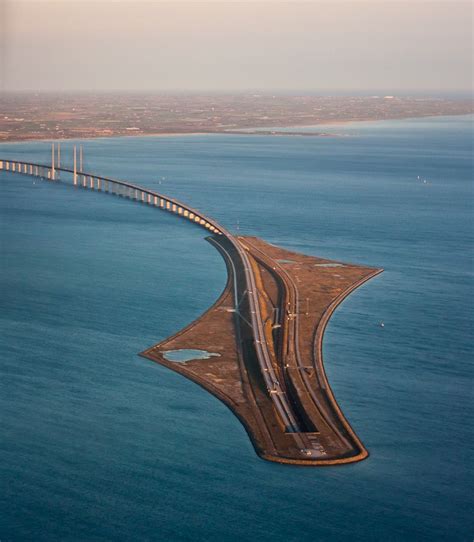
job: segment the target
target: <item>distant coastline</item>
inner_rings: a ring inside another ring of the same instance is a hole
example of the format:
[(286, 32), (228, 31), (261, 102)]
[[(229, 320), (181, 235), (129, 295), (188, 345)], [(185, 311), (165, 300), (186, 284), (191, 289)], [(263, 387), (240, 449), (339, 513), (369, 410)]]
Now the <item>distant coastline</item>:
[[(47, 96), (30, 94), (2, 96), (2, 116), (0, 120), (0, 142), (88, 139), (143, 136), (164, 137), (188, 135), (227, 134), (316, 137), (338, 137), (338, 134), (323, 128), (359, 122), (408, 119), (472, 114), (474, 110), (473, 100), (468, 99), (452, 99), (385, 96), (347, 97), (231, 95), (213, 96), (162, 96), (98, 95), (94, 96), (72, 95)], [(307, 127), (314, 127), (314, 131), (308, 131)]]
[[(149, 133), (141, 133), (119, 134), (89, 136), (83, 137), (63, 137), (54, 140), (57, 141), (63, 141), (84, 140), (90, 139), (133, 138), (144, 137), (163, 138), (187, 136), (188, 137), (208, 135), (229, 135), (278, 136), (301, 137), (335, 138), (350, 137), (346, 134), (342, 134), (334, 132), (320, 131), (298, 131), (297, 128), (306, 128), (322, 126), (346, 126), (352, 124), (371, 122), (379, 122), (416, 119), (420, 119), (441, 118), (455, 116), (459, 117), (473, 115), (474, 112), (449, 114), (429, 115), (424, 115), (401, 117), (386, 118), (382, 119), (376, 118), (341, 120), (326, 122), (319, 124), (296, 125), (281, 126), (277, 129), (273, 130), (267, 127), (256, 127), (248, 129), (243, 128), (238, 130), (188, 132), (181, 131), (177, 131)], [(32, 142), (51, 141), (52, 137), (38, 137), (19, 139), (0, 139), (0, 145), (4, 143), (15, 143)], [(296, 130), (286, 131), (291, 128)]]
[[(304, 128), (333, 125), (342, 127), (351, 124), (355, 124), (369, 122), (381, 122), (399, 120), (405, 120), (425, 118), (439, 118), (455, 116), (468, 116), (474, 114), (474, 112), (465, 113), (430, 115), (425, 115), (379, 119), (377, 118), (372, 118), (352, 120), (340, 120), (329, 122), (324, 122), (319, 125), (315, 124), (282, 126), (275, 130), (270, 129), (266, 127), (234, 130), (216, 131), (185, 132), (181, 131), (168, 132), (146, 133), (116, 134), (79, 137), (63, 137), (54, 140), (57, 141), (67, 141), (92, 139), (131, 138), (144, 137), (163, 138), (187, 136), (190, 137), (208, 135), (228, 135), (279, 136), (336, 138), (347, 137), (349, 136), (334, 132), (318, 131), (298, 131), (297, 128)], [(52, 137), (38, 137), (19, 139), (0, 139), (0, 145), (4, 143), (15, 143), (32, 142), (51, 141)], [(286, 131), (290, 128), (296, 128), (292, 131)]]

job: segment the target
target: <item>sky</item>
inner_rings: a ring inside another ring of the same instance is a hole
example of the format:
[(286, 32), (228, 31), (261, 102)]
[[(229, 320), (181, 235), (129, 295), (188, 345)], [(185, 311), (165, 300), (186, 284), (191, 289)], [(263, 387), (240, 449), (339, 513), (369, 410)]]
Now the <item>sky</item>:
[(285, 92), (292, 91), (321, 92), (339, 91), (434, 92), (469, 91), (472, 86), (472, 2), (459, 0), (347, 0), (277, 1), (273, 0), (232, 2), (224, 0), (207, 2), (176, 0), (172, 1), (106, 0), (0, 0), (0, 88), (4, 91), (179, 91), (201, 92), (208, 91), (227, 92), (252, 90)]

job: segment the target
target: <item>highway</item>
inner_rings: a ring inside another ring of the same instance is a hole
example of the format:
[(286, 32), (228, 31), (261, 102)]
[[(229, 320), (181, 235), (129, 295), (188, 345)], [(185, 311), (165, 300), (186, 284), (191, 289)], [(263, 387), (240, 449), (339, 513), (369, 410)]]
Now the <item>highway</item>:
[[(303, 383), (306, 392), (311, 398), (321, 417), (329, 428), (334, 432), (345, 446), (351, 445), (327, 413), (328, 408), (327, 405), (322, 405), (307, 374), (308, 364), (304, 362), (300, 353), (299, 342), (299, 329), (300, 307), (298, 290), (294, 282), (283, 267), (276, 261), (271, 259), (250, 241), (247, 238), (245, 241), (247, 245), (251, 246), (253, 251), (259, 253), (259, 256), (254, 255), (269, 267), (272, 268), (282, 281), (284, 285), (284, 293), (281, 311), (284, 316), (286, 313), (286, 320), (283, 326), (284, 335), (283, 342), (283, 351), (287, 352), (282, 357), (282, 364), (285, 366), (294, 359), (298, 371), (294, 373), (293, 378), (299, 380)], [(311, 368), (315, 369), (315, 374), (318, 375), (318, 369), (311, 361)], [(301, 396), (300, 401), (304, 402), (305, 398)], [(324, 390), (324, 383), (320, 383), (321, 386)], [(296, 385), (295, 390), (299, 389)]]
[[(285, 392), (282, 390), (272, 363), (265, 335), (263, 323), (259, 306), (257, 288), (255, 282), (255, 278), (247, 255), (238, 238), (234, 237), (228, 232), (227, 237), (237, 251), (243, 263), (243, 268), (245, 273), (247, 286), (246, 291), (248, 297), (251, 325), (254, 337), (254, 344), (258, 360), (267, 390), (284, 425), (286, 431), (294, 433), (300, 432), (300, 428), (290, 406)], [(232, 257), (225, 248), (221, 247), (227, 255), (233, 269), (234, 281), (234, 294), (236, 310), (237, 314), (248, 324), (247, 319), (240, 314), (239, 304), (239, 297), (237, 281), (237, 274)]]

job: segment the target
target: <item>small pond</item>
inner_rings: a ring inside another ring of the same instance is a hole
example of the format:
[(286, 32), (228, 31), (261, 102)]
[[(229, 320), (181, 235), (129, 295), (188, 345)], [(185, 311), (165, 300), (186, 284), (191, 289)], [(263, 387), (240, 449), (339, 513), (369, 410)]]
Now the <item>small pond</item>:
[(212, 357), (217, 357), (221, 354), (209, 352), (205, 350), (193, 349), (179, 349), (177, 350), (170, 350), (162, 352), (165, 359), (169, 361), (178, 362), (184, 362), (192, 360), (199, 360), (208, 359)]

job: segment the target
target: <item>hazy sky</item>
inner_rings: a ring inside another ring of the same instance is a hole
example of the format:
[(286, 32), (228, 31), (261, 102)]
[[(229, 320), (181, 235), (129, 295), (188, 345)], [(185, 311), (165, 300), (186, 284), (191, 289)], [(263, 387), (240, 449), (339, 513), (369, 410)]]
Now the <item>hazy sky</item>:
[(265, 90), (301, 90), (312, 91), (382, 89), (389, 91), (430, 90), (439, 91), (468, 90), (472, 83), (472, 3), (468, 1), (392, 0), (266, 1), (226, 2), (146, 1), (0, 0), (0, 77), (3, 90), (209, 90), (224, 91), (254, 89)]

